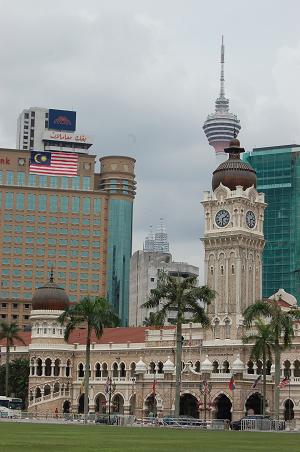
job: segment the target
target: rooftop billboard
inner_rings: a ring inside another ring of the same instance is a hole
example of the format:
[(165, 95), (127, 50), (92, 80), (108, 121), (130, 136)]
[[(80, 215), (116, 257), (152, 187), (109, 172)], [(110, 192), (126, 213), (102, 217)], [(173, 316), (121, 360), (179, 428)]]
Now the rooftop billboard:
[(74, 132), (76, 129), (76, 112), (72, 111), (49, 109), (48, 128), (49, 129), (51, 130), (68, 131)]

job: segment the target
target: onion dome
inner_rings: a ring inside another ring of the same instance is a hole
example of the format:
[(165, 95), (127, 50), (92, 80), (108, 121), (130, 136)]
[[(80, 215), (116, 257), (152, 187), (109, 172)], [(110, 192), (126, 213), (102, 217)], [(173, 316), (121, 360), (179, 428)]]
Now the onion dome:
[(244, 190), (252, 186), (256, 187), (256, 172), (249, 164), (245, 162), (240, 159), (240, 153), (245, 152), (245, 150), (240, 147), (240, 143), (238, 139), (234, 138), (230, 143), (230, 147), (223, 150), (229, 154), (229, 159), (221, 163), (213, 173), (212, 184), (212, 189), (215, 190), (221, 183), (225, 186), (232, 190), (236, 190), (236, 186), (242, 186)]
[(140, 359), (137, 363), (135, 369), (135, 373), (138, 374), (142, 374), (146, 372), (147, 371), (147, 367), (145, 363), (142, 361), (142, 357), (140, 357)]
[(163, 365), (163, 369), (165, 373), (173, 373), (175, 369), (174, 363), (170, 360), (170, 356), (169, 355), (167, 360)]
[(69, 300), (68, 296), (63, 288), (54, 283), (53, 271), (51, 271), (49, 282), (42, 286), (36, 289), (32, 299), (32, 310), (65, 310), (69, 305)]
[(244, 371), (244, 367), (245, 367), (243, 362), (241, 361), (240, 356), (238, 353), (236, 360), (233, 362), (232, 367), (232, 371), (236, 372), (240, 372)]
[(204, 372), (211, 372), (213, 369), (212, 363), (209, 359), (207, 354), (206, 356), (206, 358), (201, 364), (201, 371)]

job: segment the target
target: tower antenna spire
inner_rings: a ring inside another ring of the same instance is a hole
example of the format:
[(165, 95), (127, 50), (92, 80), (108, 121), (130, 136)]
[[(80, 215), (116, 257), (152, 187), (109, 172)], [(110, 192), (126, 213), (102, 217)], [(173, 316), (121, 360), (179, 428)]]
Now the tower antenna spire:
[(225, 50), (224, 41), (224, 37), (222, 34), (221, 51), (221, 63), (220, 82), (220, 97), (223, 98), (225, 97), (225, 88), (224, 69), (224, 60)]

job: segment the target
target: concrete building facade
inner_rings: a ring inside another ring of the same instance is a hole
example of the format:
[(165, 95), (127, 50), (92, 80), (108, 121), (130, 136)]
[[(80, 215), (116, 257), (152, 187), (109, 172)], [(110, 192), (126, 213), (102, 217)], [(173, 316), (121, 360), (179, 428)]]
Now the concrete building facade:
[(57, 281), (65, 286), (73, 302), (84, 296), (108, 296), (125, 325), (128, 324), (129, 277), (132, 236), (132, 207), (135, 194), (134, 166), (135, 160), (129, 157), (109, 156), (100, 158), (101, 169), (99, 173), (95, 172), (95, 155), (77, 153), (77, 175), (72, 176), (37, 174), (31, 172), (31, 151), (0, 148), (0, 198), (1, 202), (0, 231), (0, 244), (1, 248), (0, 267), (1, 283), (0, 296), (1, 300), (24, 300), (25, 304), (30, 303), (34, 290), (44, 282), (51, 267), (55, 268)]
[(174, 276), (179, 276), (183, 277), (192, 276), (199, 277), (199, 268), (184, 262), (176, 262), (172, 261), (172, 255), (168, 253), (156, 251), (152, 252), (146, 251), (137, 251), (132, 255), (130, 269), (130, 287), (129, 304), (130, 308), (129, 323), (130, 326), (143, 326), (143, 323), (146, 317), (148, 317), (151, 311), (141, 307), (146, 302), (151, 290), (157, 287), (157, 281), (159, 276), (159, 272), (163, 271)]

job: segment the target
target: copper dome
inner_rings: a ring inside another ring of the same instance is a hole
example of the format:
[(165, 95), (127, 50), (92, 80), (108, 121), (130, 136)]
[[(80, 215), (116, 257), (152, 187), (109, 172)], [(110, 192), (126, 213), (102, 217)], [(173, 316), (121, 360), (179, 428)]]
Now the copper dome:
[(32, 310), (64, 310), (69, 304), (69, 299), (64, 289), (55, 284), (53, 279), (53, 275), (51, 272), (50, 280), (44, 286), (37, 288), (33, 296), (32, 301)]
[(256, 172), (249, 164), (245, 162), (240, 159), (240, 153), (244, 152), (244, 149), (240, 147), (240, 143), (238, 139), (234, 138), (230, 143), (230, 147), (225, 149), (224, 151), (229, 154), (229, 159), (219, 165), (213, 173), (212, 184), (212, 189), (215, 190), (221, 183), (225, 186), (232, 190), (236, 190), (236, 186), (241, 186), (245, 189), (253, 186), (256, 188)]

